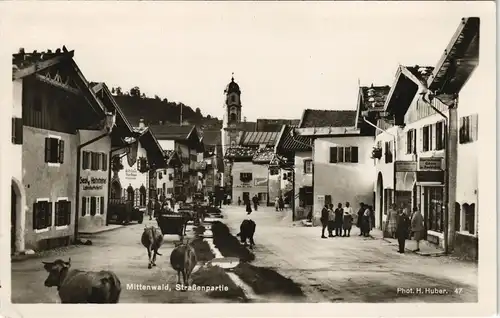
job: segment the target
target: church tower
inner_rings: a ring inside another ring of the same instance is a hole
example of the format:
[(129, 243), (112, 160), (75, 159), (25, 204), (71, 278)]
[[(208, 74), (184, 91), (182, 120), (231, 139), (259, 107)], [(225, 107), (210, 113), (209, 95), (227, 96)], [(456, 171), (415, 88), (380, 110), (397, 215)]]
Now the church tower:
[(232, 146), (238, 144), (239, 135), (240, 135), (241, 112), (242, 108), (241, 99), (241, 91), (239, 86), (234, 80), (234, 72), (231, 81), (226, 87), (224, 91), (225, 96), (224, 109), (223, 123), (222, 134), (222, 139), (224, 154), (227, 147)]

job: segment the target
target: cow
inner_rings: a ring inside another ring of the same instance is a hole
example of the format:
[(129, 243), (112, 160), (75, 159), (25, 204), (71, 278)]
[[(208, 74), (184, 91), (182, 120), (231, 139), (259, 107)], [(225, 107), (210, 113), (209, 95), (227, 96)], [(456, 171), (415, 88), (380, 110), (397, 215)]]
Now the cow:
[(244, 219), (246, 220), (243, 220), (240, 226), (240, 231), (236, 236), (240, 237), (242, 243), (244, 243), (244, 246), (247, 246), (247, 239), (249, 239), (250, 243), (250, 249), (253, 249), (254, 244), (255, 245), (253, 237), (255, 232), (256, 226), (255, 222), (253, 220), (249, 219)]
[(86, 271), (71, 269), (71, 257), (68, 262), (58, 259), (53, 262), (43, 262), (44, 268), (49, 274), (44, 283), (45, 287), (57, 287), (61, 303), (69, 303), (73, 304), (84, 303), (118, 303), (121, 292), (121, 283), (117, 275), (110, 271)]
[[(149, 227), (146, 226), (142, 234), (141, 238), (141, 242), (143, 246), (147, 248), (149, 262), (148, 265), (148, 269), (152, 269), (152, 266), (156, 266), (156, 255), (163, 256), (158, 251), (163, 242), (163, 233), (158, 229), (153, 226)], [(153, 256), (151, 255), (153, 251)]]
[(182, 272), (183, 284), (187, 287), (190, 276), (193, 270), (197, 263), (197, 259), (196, 254), (194, 248), (190, 245), (188, 240), (185, 242), (181, 241), (175, 243), (175, 247), (170, 256), (170, 260), (172, 268), (177, 272), (177, 284), (181, 284), (180, 276)]

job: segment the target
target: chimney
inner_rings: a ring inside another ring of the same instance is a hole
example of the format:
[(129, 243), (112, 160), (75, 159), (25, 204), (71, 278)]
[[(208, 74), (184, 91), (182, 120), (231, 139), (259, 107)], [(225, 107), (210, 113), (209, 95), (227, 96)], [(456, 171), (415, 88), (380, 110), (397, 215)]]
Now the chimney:
[(140, 118), (139, 123), (139, 128), (141, 129), (145, 129), (145, 125), (144, 120), (143, 118)]

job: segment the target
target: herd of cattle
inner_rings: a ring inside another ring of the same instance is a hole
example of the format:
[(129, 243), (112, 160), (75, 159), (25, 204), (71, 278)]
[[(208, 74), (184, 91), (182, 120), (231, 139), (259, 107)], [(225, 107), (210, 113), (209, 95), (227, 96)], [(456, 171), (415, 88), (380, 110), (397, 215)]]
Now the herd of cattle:
[[(43, 262), (44, 268), (49, 274), (44, 284), (47, 287), (57, 287), (61, 303), (118, 303), (121, 292), (121, 282), (117, 275), (111, 271), (86, 271), (75, 269), (70, 269), (71, 265), (71, 257), (68, 262), (58, 259), (53, 262)], [(186, 241), (181, 235), (181, 240), (175, 243), (175, 246), (170, 256), (170, 262), (172, 267), (177, 273), (177, 284), (181, 284), (181, 274), (184, 286), (187, 286), (192, 272), (197, 263), (197, 257), (194, 249), (187, 238)], [(156, 265), (156, 255), (162, 256), (158, 251), (163, 242), (163, 235), (162, 231), (154, 226), (146, 226), (141, 236), (141, 243), (147, 249), (148, 257), (148, 268), (150, 269)], [(247, 239), (249, 240), (251, 249), (255, 245), (253, 237), (256, 229), (256, 223), (252, 220), (247, 219), (242, 221), (240, 228), (240, 232), (236, 235), (240, 237), (242, 243), (247, 247)]]

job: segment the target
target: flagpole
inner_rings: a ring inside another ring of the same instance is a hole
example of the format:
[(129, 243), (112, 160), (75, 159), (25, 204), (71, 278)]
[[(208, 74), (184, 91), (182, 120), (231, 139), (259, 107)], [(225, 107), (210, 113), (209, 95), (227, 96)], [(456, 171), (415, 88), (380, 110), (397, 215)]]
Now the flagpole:
[(182, 112), (183, 106), (182, 108), (182, 103), (180, 103), (180, 125), (182, 125)]

